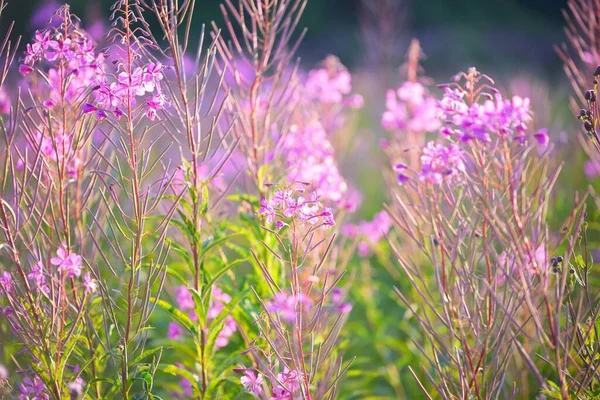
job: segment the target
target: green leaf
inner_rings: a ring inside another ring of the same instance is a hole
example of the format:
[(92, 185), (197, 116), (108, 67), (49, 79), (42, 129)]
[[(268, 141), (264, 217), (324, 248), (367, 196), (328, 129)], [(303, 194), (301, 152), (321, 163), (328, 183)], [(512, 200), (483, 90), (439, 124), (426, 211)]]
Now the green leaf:
[(152, 298), (149, 300), (157, 305), (157, 306), (171, 314), (173, 318), (191, 332), (194, 336), (197, 335), (197, 331), (196, 327), (194, 323), (186, 314), (182, 312), (174, 306), (163, 300)]

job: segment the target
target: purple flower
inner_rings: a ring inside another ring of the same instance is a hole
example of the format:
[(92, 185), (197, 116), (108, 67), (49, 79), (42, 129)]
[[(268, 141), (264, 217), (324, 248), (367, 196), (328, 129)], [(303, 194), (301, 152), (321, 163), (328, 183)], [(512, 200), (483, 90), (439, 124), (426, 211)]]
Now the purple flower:
[(244, 371), (244, 375), (240, 379), (241, 384), (245, 387), (248, 392), (258, 396), (262, 393), (263, 378), (261, 374), (260, 374), (248, 369)]
[(8, 379), (9, 375), (7, 368), (4, 365), (0, 364), (0, 381), (4, 381)]
[(58, 266), (58, 270), (61, 272), (66, 271), (68, 278), (79, 277), (81, 274), (82, 261), (82, 257), (74, 253), (70, 253), (62, 246), (57, 250), (56, 257), (52, 257), (50, 261), (52, 265)]
[(182, 378), (179, 383), (179, 385), (182, 389), (183, 394), (186, 396), (191, 397), (193, 393), (192, 390), (192, 382), (185, 378)]
[(89, 103), (85, 103), (82, 107), (82, 109), (83, 113), (87, 113), (86, 114), (95, 112), (99, 109), (97, 107)]
[(20, 74), (23, 76), (25, 76), (29, 74), (33, 71), (33, 68), (27, 65), (23, 64), (21, 64), (18, 69)]
[(1, 288), (3, 293), (8, 293), (12, 291), (13, 281), (10, 272), (6, 271), (4, 271), (0, 276), (0, 290)]
[(48, 400), (50, 398), (46, 392), (46, 387), (44, 383), (38, 376), (34, 376), (33, 379), (28, 377), (24, 377), (22, 382), (19, 387), (20, 393), (19, 400)]
[(547, 147), (549, 143), (549, 137), (547, 133), (548, 129), (547, 128), (543, 128), (538, 131), (538, 132), (534, 134), (534, 137), (539, 145), (542, 147)]

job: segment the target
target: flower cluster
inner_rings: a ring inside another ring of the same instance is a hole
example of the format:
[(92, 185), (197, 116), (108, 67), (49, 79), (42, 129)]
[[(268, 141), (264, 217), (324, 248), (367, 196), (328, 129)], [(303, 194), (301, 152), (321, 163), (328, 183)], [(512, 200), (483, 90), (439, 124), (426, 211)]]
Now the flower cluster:
[(82, 263), (82, 257), (74, 253), (70, 253), (63, 247), (61, 247), (57, 250), (56, 257), (51, 258), (50, 263), (58, 267), (58, 272), (66, 272), (68, 278), (80, 277), (81, 273)]
[[(527, 262), (518, 263), (519, 261), (515, 255), (511, 255), (506, 251), (502, 252), (499, 257), (498, 261), (500, 268), (498, 268), (496, 281), (501, 285), (505, 283), (508, 277), (513, 277), (517, 280), (521, 270), (529, 276), (540, 273), (545, 274), (548, 270), (550, 265), (546, 247), (543, 245), (539, 245), (535, 250), (531, 250), (532, 254), (527, 254), (526, 257)], [(529, 243), (528, 239), (524, 240)]]
[(106, 117), (106, 111), (112, 111), (116, 118), (119, 118), (124, 112), (127, 107), (131, 109), (135, 106), (137, 98), (143, 98), (146, 117), (151, 120), (155, 119), (159, 111), (163, 110), (166, 106), (168, 101), (165, 95), (162, 91), (160, 83), (164, 77), (163, 73), (164, 67), (160, 62), (150, 62), (144, 65), (136, 67), (132, 70), (129, 69), (123, 64), (119, 66), (120, 71), (117, 76), (115, 81), (110, 81), (106, 75), (94, 91), (96, 105), (87, 103), (82, 107), (85, 113), (96, 113), (97, 117), (101, 119)]
[(441, 126), (441, 122), (438, 117), (439, 112), (436, 99), (428, 93), (425, 87), (419, 82), (406, 81), (396, 91), (388, 90), (386, 98), (386, 106), (387, 110), (383, 115), (381, 121), (382, 126), (388, 131), (418, 134), (437, 131)]
[(22, 382), (19, 386), (20, 393), (19, 400), (49, 400), (50, 398), (46, 390), (46, 386), (42, 380), (37, 375), (32, 378), (24, 377)]
[[(271, 381), (272, 393), (271, 400), (293, 400), (295, 394), (299, 393), (302, 376), (301, 372), (284, 367), (282, 373), (273, 374)], [(261, 374), (250, 369), (237, 370), (243, 374), (240, 380), (241, 384), (245, 387), (248, 392), (260, 397), (263, 392), (264, 384), (264, 380)]]
[(360, 238), (358, 245), (358, 252), (361, 257), (365, 257), (371, 254), (371, 248), (386, 236), (393, 224), (389, 215), (384, 209), (375, 215), (371, 221), (361, 221), (358, 225), (354, 224), (349, 224), (345, 225), (342, 232), (346, 237), (353, 238)]
[(314, 122), (303, 127), (294, 124), (288, 133), (283, 139), (281, 150), (284, 155), (287, 169), (287, 180), (291, 182), (307, 182), (311, 184), (315, 192), (322, 198), (339, 204), (344, 201), (349, 186), (341, 175), (337, 165), (334, 148), (327, 138), (327, 134), (319, 122)]
[[(440, 131), (443, 136), (454, 137), (463, 142), (478, 140), (486, 142), (490, 141), (493, 135), (509, 137), (522, 144), (527, 140), (526, 133), (528, 129), (528, 125), (532, 120), (532, 115), (529, 99), (515, 96), (510, 99), (504, 99), (500, 93), (495, 93), (494, 98), (479, 102), (474, 102), (469, 105), (465, 99), (467, 92), (463, 90), (446, 87), (445, 92), (438, 105), (441, 117), (446, 122)], [(533, 135), (539, 144), (545, 146), (548, 142), (546, 130), (541, 130)]]
[(327, 133), (331, 134), (343, 125), (346, 119), (345, 111), (352, 109), (358, 109), (363, 107), (364, 100), (361, 95), (352, 93), (352, 78), (350, 73), (337, 57), (333, 56), (328, 56), (321, 64), (320, 68), (310, 70), (304, 80), (299, 94), (301, 103), (307, 106), (306, 108), (314, 110), (318, 116), (321, 124)]
[(361, 96), (357, 94), (351, 94), (352, 88), (352, 78), (350, 73), (339, 60), (336, 56), (328, 56), (323, 62), (321, 68), (310, 70), (304, 84), (304, 90), (303, 94), (306, 99), (312, 101), (316, 101), (325, 104), (340, 104), (352, 108), (361, 108), (363, 104), (363, 100)]
[(303, 193), (304, 189), (297, 189), (293, 188), (277, 189), (271, 200), (264, 198), (261, 201), (258, 214), (263, 215), (267, 223), (270, 224), (277, 218), (276, 225), (279, 230), (287, 225), (283, 220), (295, 219), (302, 223), (307, 222), (314, 225), (318, 223), (325, 227), (330, 227), (336, 224), (334, 218), (331, 208), (323, 207), (320, 200), (320, 196), (314, 191), (309, 199), (301, 196), (294, 197), (296, 192)]
[(270, 313), (277, 314), (282, 321), (289, 323), (295, 322), (297, 317), (303, 314), (302, 311), (311, 307), (312, 303), (311, 299), (302, 293), (295, 295), (282, 292), (276, 294), (273, 299), (266, 303), (266, 311)]
[[(213, 287), (211, 299), (207, 316), (208, 320), (212, 320), (218, 316), (225, 308), (225, 304), (230, 302), (231, 298), (228, 294), (223, 292), (219, 287)], [(197, 317), (194, 310), (195, 306), (192, 295), (186, 286), (181, 285), (176, 288), (176, 302), (181, 311), (187, 311), (190, 318), (195, 321)], [(236, 332), (236, 323), (232, 316), (227, 316), (224, 325), (217, 338), (215, 345), (219, 348), (227, 346), (231, 337)], [(169, 324), (167, 337), (172, 340), (176, 340), (181, 336), (183, 332), (180, 326), (173, 322)]]
[(451, 180), (453, 179), (460, 180), (465, 170), (465, 166), (463, 160), (463, 151), (458, 145), (452, 144), (445, 146), (440, 144), (436, 144), (432, 141), (427, 143), (426, 147), (422, 150), (421, 161), (421, 171), (419, 175), (419, 179), (434, 184), (440, 184), (446, 179)]
[[(30, 144), (49, 161), (64, 164), (66, 175), (71, 179), (75, 178), (81, 163), (78, 152), (74, 145), (74, 133), (68, 125), (78, 118), (79, 110), (71, 106), (83, 100), (91, 88), (99, 84), (105, 75), (105, 59), (103, 54), (96, 52), (95, 45), (87, 33), (80, 28), (76, 20), (66, 6), (59, 9), (54, 17), (62, 21), (60, 28), (52, 28), (36, 32), (32, 43), (27, 44), (23, 61), (19, 68), (20, 73), (26, 77), (25, 82), (39, 103), (34, 105), (56, 112), (62, 111), (64, 117), (59, 120), (42, 121), (33, 131)], [(2, 93), (2, 113), (9, 110), (6, 95)]]

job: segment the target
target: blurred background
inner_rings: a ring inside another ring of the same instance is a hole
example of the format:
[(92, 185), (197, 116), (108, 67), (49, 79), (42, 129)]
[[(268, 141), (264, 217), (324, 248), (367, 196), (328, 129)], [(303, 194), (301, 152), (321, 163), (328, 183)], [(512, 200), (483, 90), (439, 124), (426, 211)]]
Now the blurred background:
[[(442, 0), (387, 0), (391, 8), (386, 22), (394, 26), (388, 27), (378, 24), (378, 28), (391, 30), (387, 34), (397, 41), (396, 56), (402, 57), (410, 37), (414, 36), (420, 39), (428, 58), (425, 65), (430, 75), (435, 77), (441, 72), (462, 70), (471, 65), (476, 65), (483, 70), (498, 70), (518, 67), (546, 78), (562, 78), (560, 63), (552, 47), (563, 40), (562, 26), (563, 22), (562, 11), (566, 6), (566, 0)], [(364, 28), (368, 12), (364, 6), (372, 0), (309, 0), (302, 24), (309, 29), (300, 54), (307, 63), (316, 62), (331, 53), (338, 55), (345, 64), (353, 68), (364, 64)], [(51, 12), (64, 2), (51, 0), (8, 0), (5, 20), (15, 20), (17, 32), (27, 34), (43, 23)], [(81, 16), (85, 25), (107, 18), (112, 0), (72, 0), (68, 2), (76, 14)], [(220, 22), (219, 0), (198, 0), (196, 10), (198, 27), (201, 23)]]
[[(298, 53), (303, 67), (309, 69), (330, 54), (336, 54), (352, 72), (354, 90), (364, 97), (366, 106), (352, 126), (350, 136), (362, 138), (351, 143), (340, 161), (347, 177), (363, 192), (364, 200), (360, 214), (370, 218), (386, 199), (385, 186), (379, 170), (386, 161), (379, 149), (379, 140), (387, 135), (378, 123), (385, 108), (386, 89), (397, 87), (406, 77), (401, 68), (411, 39), (419, 38), (425, 57), (422, 63), (425, 75), (437, 83), (448, 82), (454, 74), (473, 66), (494, 78), (499, 89), (507, 94), (530, 97), (540, 126), (547, 126), (556, 142), (568, 142), (578, 127), (567, 101), (572, 92), (554, 47), (565, 41), (563, 11), (567, 5), (566, 0), (394, 0), (309, 0), (301, 25), (308, 29)], [(40, 28), (63, 2), (52, 0), (7, 0), (7, 6), (1, 24), (15, 20), (15, 32), (23, 35), (27, 41), (36, 28)], [(82, 26), (98, 39), (107, 31), (111, 0), (70, 0), (72, 11), (82, 19)], [(194, 30), (213, 21), (222, 26), (220, 0), (197, 0)], [(580, 151), (572, 161), (574, 168), (582, 168), (584, 160)], [(356, 155), (364, 162), (360, 169), (355, 166)], [(585, 186), (587, 182), (583, 179), (576, 184)]]

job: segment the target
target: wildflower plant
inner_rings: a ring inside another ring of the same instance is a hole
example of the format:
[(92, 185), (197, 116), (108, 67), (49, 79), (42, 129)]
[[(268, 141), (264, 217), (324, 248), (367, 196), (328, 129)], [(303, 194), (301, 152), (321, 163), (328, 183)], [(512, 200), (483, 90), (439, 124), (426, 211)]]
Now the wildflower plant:
[[(576, 277), (585, 267), (575, 267), (571, 257), (582, 227), (583, 215), (580, 211), (585, 197), (577, 200), (573, 216), (557, 236), (546, 223), (550, 197), (560, 166), (553, 166), (546, 152), (537, 152), (536, 148), (547, 148), (548, 140), (545, 131), (530, 132), (527, 125), (531, 117), (527, 101), (519, 98), (503, 100), (488, 77), (471, 68), (467, 73), (458, 75), (455, 82), (442, 86), (446, 92), (438, 104), (443, 123), (438, 144), (429, 143), (422, 149), (420, 170), (402, 169), (407, 178), (400, 184), (389, 209), (395, 225), (419, 250), (416, 254), (403, 252), (403, 243), (394, 240), (391, 244), (406, 277), (422, 302), (418, 307), (403, 290), (397, 290), (398, 296), (421, 326), (424, 340), (414, 342), (428, 361), (428, 367), (422, 371), (435, 389), (444, 398), (471, 396), (475, 398), (527, 396), (540, 390), (564, 398), (586, 390), (585, 381), (574, 377), (575, 370), (587, 375), (578, 358), (579, 350), (573, 339), (573, 329), (586, 320), (575, 314), (563, 315), (575, 294)], [(422, 268), (432, 268), (435, 284), (422, 278)], [(591, 302), (588, 308), (579, 308), (579, 312), (589, 312), (595, 307)], [(564, 235), (572, 230), (575, 236)], [(420, 373), (410, 369), (414, 376)]]
[[(22, 45), (9, 24), (0, 51), (0, 397), (23, 399), (278, 399), (431, 398), (596, 398), (598, 394), (598, 297), (592, 270), (593, 229), (588, 230), (591, 190), (573, 195), (573, 210), (558, 229), (553, 214), (561, 167), (547, 129), (534, 129), (531, 101), (517, 96), (505, 97), (490, 78), (473, 68), (436, 88), (422, 75), (420, 42), (411, 42), (401, 84), (387, 93), (376, 125), (389, 135), (383, 143), (387, 205), (366, 203), (372, 217), (360, 216), (361, 195), (344, 169), (344, 157), (363, 136), (356, 134), (358, 110), (367, 106), (349, 69), (334, 55), (306, 70), (295, 56), (305, 32), (298, 28), (308, 0), (223, 0), (221, 21), (212, 22), (208, 32), (194, 20), (195, 1), (117, 0), (110, 9), (110, 29), (99, 36), (100, 21), (87, 26), (64, 4), (49, 14), (47, 3), (35, 18), (38, 29)], [(384, 52), (396, 41), (390, 17), (405, 12), (404, 4), (384, 0), (365, 4), (364, 34), (370, 38), (377, 29), (387, 42), (372, 50), (383, 64), (394, 59)], [(598, 146), (597, 71), (584, 76), (576, 63), (566, 63), (576, 83), (594, 79), (582, 94), (581, 124)], [(588, 9), (585, 1), (570, 2), (574, 16)], [(593, 54), (595, 44), (583, 41), (578, 55)], [(578, 44), (579, 31), (570, 25), (570, 44)], [(40, 14), (50, 19), (40, 27)]]

